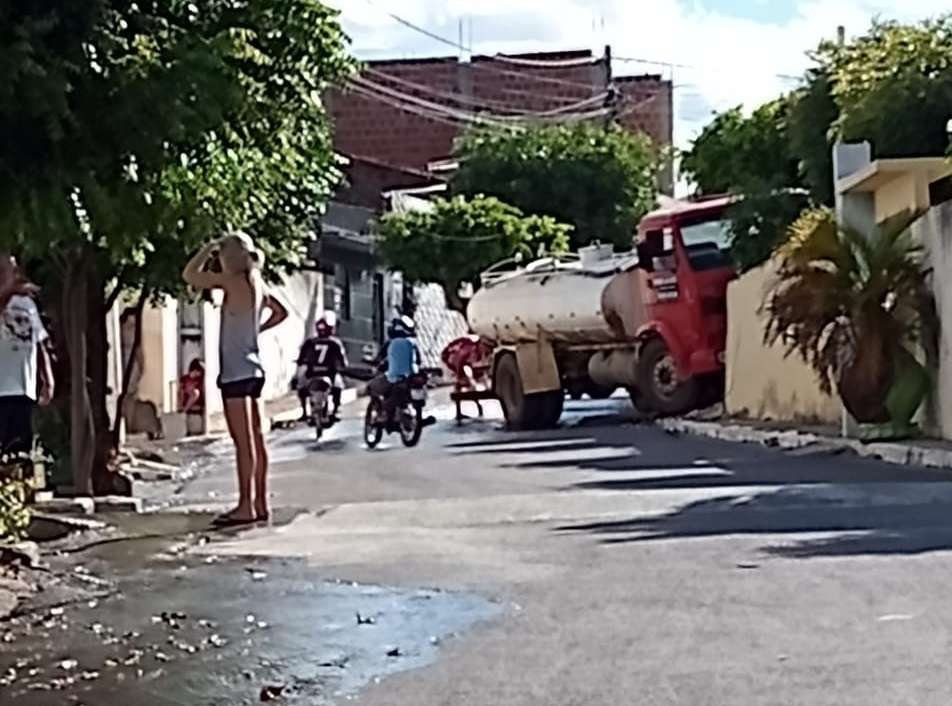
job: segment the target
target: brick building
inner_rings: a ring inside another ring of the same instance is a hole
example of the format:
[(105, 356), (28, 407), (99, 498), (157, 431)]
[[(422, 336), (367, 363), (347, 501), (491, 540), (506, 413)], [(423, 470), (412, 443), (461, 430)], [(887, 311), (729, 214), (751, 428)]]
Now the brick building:
[(672, 86), (659, 76), (612, 77), (610, 58), (585, 51), (498, 57), (475, 56), (470, 62), (452, 58), (370, 62), (349, 89), (332, 92), (325, 100), (335, 124), (335, 149), (346, 157), (345, 180), (321, 224), (321, 233), (311, 255), (323, 278), (323, 305), (336, 312), (341, 335), (353, 360), (382, 343), (386, 320), (413, 301), (427, 363), (438, 366), (443, 343), (467, 329), (460, 314), (446, 310), (439, 287), (417, 287), (409, 299), (400, 277), (386, 271), (379, 265), (372, 235), (376, 216), (388, 209), (386, 194), (397, 189), (428, 190), (440, 187), (446, 176), (430, 165), (450, 161), (455, 139), (473, 121), (537, 116), (541, 113), (606, 121), (612, 118), (631, 130), (645, 132), (660, 146), (672, 144)]
[(610, 52), (597, 58), (589, 50), (499, 57), (477, 56), (466, 62), (453, 57), (369, 62), (354, 87), (333, 92), (328, 98), (328, 108), (335, 122), (335, 146), (339, 152), (402, 168), (425, 170), (428, 164), (451, 156), (454, 141), (467, 124), (480, 117), (528, 117), (542, 113), (600, 119), (609, 105), (621, 126), (646, 133), (660, 146), (671, 146), (673, 137), (672, 83), (657, 75), (613, 77)]

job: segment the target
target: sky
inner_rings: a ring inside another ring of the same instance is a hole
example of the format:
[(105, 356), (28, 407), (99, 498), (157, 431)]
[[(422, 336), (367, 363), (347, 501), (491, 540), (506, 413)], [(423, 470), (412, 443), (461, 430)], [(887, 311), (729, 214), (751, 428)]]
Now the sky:
[(838, 26), (843, 25), (849, 35), (862, 33), (875, 17), (912, 21), (952, 11), (950, 0), (327, 0), (342, 13), (342, 22), (352, 41), (352, 50), (361, 59), (400, 58), (453, 55), (454, 49), (397, 22), (390, 13), (457, 43), (462, 22), (464, 43), (475, 52), (487, 54), (590, 48), (599, 53), (610, 43), (614, 56), (640, 60), (615, 63), (616, 74), (661, 73), (675, 85), (675, 143), (684, 148), (717, 111), (743, 104), (748, 110), (797, 86), (797, 78), (811, 65), (807, 53), (825, 38), (835, 38)]

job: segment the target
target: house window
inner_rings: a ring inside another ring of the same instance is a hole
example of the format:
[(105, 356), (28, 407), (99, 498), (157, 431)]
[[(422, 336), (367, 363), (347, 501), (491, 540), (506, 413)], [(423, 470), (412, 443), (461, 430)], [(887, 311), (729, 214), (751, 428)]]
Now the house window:
[(352, 290), (351, 273), (349, 269), (344, 268), (341, 274), (340, 284), (339, 313), (342, 320), (349, 321), (352, 319)]

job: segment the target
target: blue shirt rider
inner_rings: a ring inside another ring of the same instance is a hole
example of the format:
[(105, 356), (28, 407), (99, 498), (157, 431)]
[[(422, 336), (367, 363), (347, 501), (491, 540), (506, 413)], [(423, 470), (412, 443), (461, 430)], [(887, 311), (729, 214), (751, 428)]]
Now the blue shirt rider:
[(419, 367), (420, 352), (415, 338), (397, 337), (390, 340), (387, 350), (387, 369), (386, 374), (388, 382), (392, 384), (409, 377), (419, 372)]
[(386, 359), (386, 371), (372, 380), (369, 385), (369, 390), (371, 394), (381, 399), (386, 400), (393, 385), (403, 379), (408, 378), (420, 371), (422, 359), (419, 347), (415, 337), (416, 331), (415, 323), (410, 317), (402, 316), (393, 320), (388, 330), (389, 339), (379, 357), (381, 365)]

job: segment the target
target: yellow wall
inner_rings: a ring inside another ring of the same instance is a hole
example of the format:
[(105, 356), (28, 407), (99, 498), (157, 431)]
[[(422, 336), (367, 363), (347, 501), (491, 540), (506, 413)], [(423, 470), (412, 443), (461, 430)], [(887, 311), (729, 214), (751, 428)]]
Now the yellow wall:
[(925, 209), (929, 207), (929, 180), (927, 176), (916, 172), (908, 172), (899, 176), (880, 187), (875, 193), (876, 222), (883, 222), (892, 216), (906, 211), (915, 212)]
[(772, 262), (745, 274), (730, 285), (728, 292), (728, 336), (726, 352), (727, 382), (725, 403), (728, 413), (766, 420), (815, 422), (839, 424), (841, 414), (839, 401), (820, 392), (814, 372), (795, 354), (786, 358), (780, 346), (767, 347), (763, 342), (764, 322), (758, 311), (764, 299), (767, 288), (775, 275), (775, 268)]

